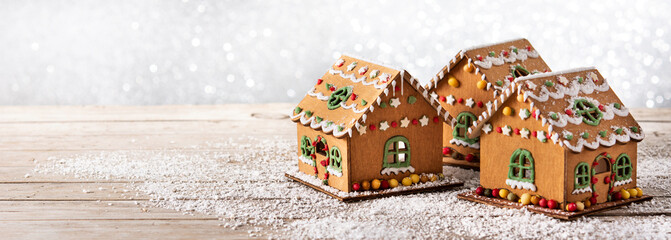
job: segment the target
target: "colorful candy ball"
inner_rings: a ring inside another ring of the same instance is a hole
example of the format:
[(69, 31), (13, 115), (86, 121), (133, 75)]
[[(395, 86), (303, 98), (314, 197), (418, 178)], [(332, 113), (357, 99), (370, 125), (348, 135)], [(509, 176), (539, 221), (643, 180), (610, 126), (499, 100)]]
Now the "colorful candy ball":
[(553, 209), (557, 208), (559, 204), (558, 203), (557, 201), (553, 200), (549, 200), (547, 204), (548, 208)]
[(417, 183), (421, 180), (420, 179), (419, 175), (415, 174), (411, 174), (410, 177), (412, 181), (412, 183)]
[(359, 183), (353, 183), (352, 187), (353, 191), (359, 191), (361, 187)]
[(488, 197), (492, 197), (492, 190), (490, 189), (485, 188), (484, 192), (484, 196)]
[(580, 201), (575, 203), (577, 208), (577, 211), (583, 211), (585, 208), (585, 204), (582, 202)]
[(438, 176), (434, 174), (431, 175), (429, 180), (432, 182), (434, 182), (438, 180)]
[(584, 204), (585, 208), (589, 208), (592, 204), (590, 200), (586, 200), (588, 201), (584, 201)]
[(381, 183), (381, 189), (385, 189), (389, 188), (389, 182), (386, 180), (382, 180)]
[(498, 192), (499, 197), (506, 199), (508, 194), (509, 194), (509, 191), (506, 189), (500, 189)]
[(371, 187), (375, 190), (379, 189), (381, 185), (381, 181), (377, 179), (374, 179), (371, 183)]
[(361, 186), (363, 190), (369, 190), (371, 186), (370, 187), (370, 182), (368, 181), (362, 181)]
[(476, 194), (481, 196), (484, 195), (484, 188), (480, 186), (481, 187), (476, 188), (475, 192)]
[(548, 207), (548, 201), (546, 199), (542, 198), (539, 201), (538, 205), (541, 207), (546, 208), (544, 207)]
[(638, 193), (637, 196), (638, 197), (642, 197), (643, 193), (642, 189), (638, 187), (636, 189)]
[(429, 181), (429, 179), (427, 175), (423, 175), (420, 177), (420, 181), (423, 183), (425, 183)]
[(577, 209), (577, 205), (574, 203), (570, 203), (566, 205), (566, 210), (570, 212), (575, 212)]
[(616, 192), (613, 194), (613, 198), (616, 200), (622, 200), (622, 194), (620, 192)]
[(448, 84), (451, 86), (456, 88), (460, 86), (460, 82), (455, 78), (453, 77), (449, 77), (448, 80)]
[(531, 204), (531, 195), (529, 193), (525, 193), (523, 194), (522, 194), (520, 199), (522, 204), (524, 205), (528, 205)]
[(627, 200), (625, 199), (629, 199), (631, 195), (630, 194), (627, 190), (623, 189), (621, 189), (620, 192), (622, 199)]
[(638, 192), (637, 190), (632, 188), (633, 189), (629, 189), (628, 192), (629, 192), (631, 197), (633, 198), (638, 197)]
[(399, 184), (399, 182), (395, 179), (390, 179), (389, 182), (389, 186), (392, 188), (394, 188), (398, 186)]
[(517, 202), (519, 198), (518, 197), (517, 195), (511, 192), (512, 193), (507, 194), (507, 198), (508, 200), (513, 202)]
[(492, 197), (499, 197), (499, 189), (493, 188), (495, 189), (491, 189), (493, 190), (491, 191)]
[(412, 185), (412, 183), (413, 183), (411, 178), (410, 177), (406, 177), (404, 178), (403, 178), (401, 183), (403, 184), (401, 185), (408, 186)]
[(481, 89), (485, 89), (487, 85), (487, 82), (485, 80), (481, 80), (477, 82), (477, 88)]

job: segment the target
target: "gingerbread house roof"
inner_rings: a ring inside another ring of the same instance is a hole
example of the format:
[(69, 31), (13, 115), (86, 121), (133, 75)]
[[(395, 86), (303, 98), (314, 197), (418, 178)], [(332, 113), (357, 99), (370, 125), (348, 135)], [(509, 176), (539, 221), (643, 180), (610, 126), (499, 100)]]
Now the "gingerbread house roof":
[[(402, 95), (405, 87), (399, 81), (407, 81), (436, 111), (438, 115), (446, 121), (452, 121), (452, 118), (446, 110), (441, 107), (437, 100), (431, 99), (428, 93), (416, 79), (402, 69), (387, 66), (348, 56), (342, 56), (317, 82), (315, 86), (310, 90), (290, 115), (291, 120), (314, 129), (337, 137), (352, 136), (352, 129), (365, 122), (368, 113), (372, 113), (381, 101), (381, 95), (395, 94), (395, 91), (398, 87)], [(347, 99), (336, 99), (331, 95), (342, 88), (348, 88), (351, 93), (341, 96), (348, 96)]]
[[(497, 99), (493, 110), (494, 114), (498, 114), (499, 108), (511, 95), (521, 94), (524, 100), (529, 102), (530, 109), (519, 109), (517, 113), (521, 118), (530, 118), (540, 121), (543, 127), (547, 126), (549, 134), (538, 138), (549, 138), (552, 142), (575, 152), (581, 152), (583, 148), (596, 149), (601, 146), (613, 146), (616, 142), (625, 143), (632, 141), (640, 141), (644, 138), (644, 134), (640, 126), (610, 87), (608, 83), (595, 68), (580, 68), (564, 71), (539, 74), (519, 78)], [(469, 130), (480, 127), (493, 115), (484, 113)]]
[(430, 82), (426, 88), (430, 90), (437, 87), (439, 81), (442, 81), (447, 74), (462, 60), (466, 59), (469, 63), (473, 63), (476, 67), (475, 74), (480, 74), (482, 79), (488, 82), (486, 89), (495, 88), (494, 97), (509, 86), (513, 79), (512, 71), (514, 67), (522, 64), (526, 65), (527, 70), (532, 74), (551, 71), (550, 69), (527, 39), (522, 38), (491, 44), (476, 46), (462, 50), (454, 57), (450, 61)]

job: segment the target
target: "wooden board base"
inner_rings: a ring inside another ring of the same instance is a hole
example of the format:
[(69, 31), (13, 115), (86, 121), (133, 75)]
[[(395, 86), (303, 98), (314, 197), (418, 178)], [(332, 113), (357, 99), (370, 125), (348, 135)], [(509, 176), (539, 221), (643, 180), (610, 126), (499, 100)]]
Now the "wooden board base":
[(470, 162), (463, 160), (457, 160), (453, 158), (449, 157), (443, 157), (443, 164), (446, 165), (463, 168), (468, 169), (478, 170), (479, 172), (480, 167), (480, 163), (478, 162)]
[(371, 194), (360, 195), (349, 197), (342, 197), (338, 195), (324, 189), (319, 186), (314, 185), (299, 178), (288, 173), (285, 173), (285, 176), (290, 179), (296, 181), (328, 195), (339, 200), (343, 202), (352, 202), (366, 200), (370, 199), (387, 197), (392, 196), (412, 194), (426, 192), (433, 192), (446, 190), (451, 188), (463, 186), (462, 182), (451, 183), (447, 183), (443, 185), (435, 186), (430, 186), (423, 188), (415, 188), (401, 191), (387, 192), (375, 192), (371, 191)]
[(499, 198), (493, 198), (477, 195), (474, 190), (458, 194), (458, 199), (466, 200), (500, 207), (520, 209), (521, 208), (525, 208), (532, 212), (544, 214), (554, 218), (565, 220), (572, 220), (584, 216), (592, 215), (596, 213), (624, 206), (628, 205), (635, 202), (640, 202), (652, 200), (652, 196), (644, 195), (638, 198), (630, 198), (626, 200), (622, 200), (597, 204), (591, 206), (582, 211), (572, 212), (564, 211), (557, 209), (550, 209), (532, 205), (522, 205), (521, 203), (513, 202)]

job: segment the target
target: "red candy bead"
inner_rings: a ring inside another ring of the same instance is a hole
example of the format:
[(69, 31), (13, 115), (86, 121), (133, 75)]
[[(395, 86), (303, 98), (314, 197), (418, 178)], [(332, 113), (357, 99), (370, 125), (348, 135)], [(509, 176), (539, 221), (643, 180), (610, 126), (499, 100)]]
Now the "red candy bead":
[(618, 191), (619, 192), (615, 192), (613, 195), (614, 199), (617, 200), (621, 200), (622, 198), (622, 196), (620, 192)]
[(324, 175), (324, 179), (328, 179), (329, 175), (329, 174), (327, 171)]
[(456, 101), (459, 103), (463, 103), (463, 98), (460, 98)]
[(370, 126), (369, 124), (369, 128), (372, 132), (373, 131), (376, 129), (376, 125), (372, 124)]
[(331, 91), (335, 91), (336, 90), (335, 87), (332, 86), (328, 89)]
[(573, 114), (573, 112), (569, 109), (567, 109), (566, 112), (567, 115), (572, 116)]
[(548, 201), (546, 199), (542, 198), (543, 199), (540, 199), (538, 204), (539, 206), (544, 208), (548, 206), (547, 203), (548, 205)]
[(600, 105), (598, 106), (599, 110), (604, 111), (604, 106), (602, 105)]
[(591, 180), (592, 184), (596, 184), (598, 181), (599, 180), (595, 177), (591, 177), (593, 178)]
[(492, 188), (492, 197), (499, 197), (499, 189), (494, 188), (493, 190)]
[(413, 125), (417, 125), (419, 123), (417, 119), (413, 119), (412, 122)]
[(442, 96), (440, 96), (439, 99), (441, 102), (446, 102), (446, 97)]
[(443, 155), (446, 155), (451, 154), (452, 150), (448, 147), (444, 147), (442, 150)]
[(358, 183), (353, 183), (352, 188), (355, 192), (356, 191), (360, 190), (360, 184)]
[(319, 85), (324, 81), (322, 79), (318, 79), (317, 84)]
[(596, 204), (597, 202), (597, 198), (593, 196), (594, 197), (592, 197), (589, 199), (592, 205)]
[(323, 166), (326, 167), (328, 163), (327, 162), (326, 160), (323, 160), (319, 163)]
[(440, 118), (436, 116), (436, 117), (433, 118), (433, 122), (436, 123), (438, 123), (440, 120)]
[(516, 129), (515, 127), (514, 132), (516, 135), (520, 135), (520, 131), (517, 127)]
[(496, 132), (498, 133), (502, 133), (502, 128), (500, 127), (496, 127)]
[(476, 57), (479, 61), (483, 61), (483, 57), (481, 55), (477, 55), (477, 57)]
[(474, 159), (474, 155), (470, 154), (467, 154), (465, 158), (466, 161), (468, 162), (472, 162)]
[(608, 176), (607, 175), (604, 179), (604, 183), (607, 184), (609, 184), (611, 182), (611, 178)]
[(537, 137), (537, 132), (536, 131), (532, 131), (532, 135), (533, 137)]
[(553, 209), (554, 209), (558, 207), (558, 205), (557, 201), (553, 200), (549, 200), (548, 203), (548, 208)]
[(381, 189), (385, 189), (389, 188), (389, 182), (386, 180), (382, 180), (381, 183)]
[(391, 122), (391, 127), (396, 128), (398, 125), (398, 123), (394, 121)]
[(351, 100), (356, 100), (357, 96), (356, 94), (352, 94), (351, 96)]
[(479, 101), (477, 104), (478, 107), (482, 108), (484, 105), (482, 101)]
[(577, 210), (577, 205), (574, 203), (569, 203), (567, 206), (567, 210), (571, 212), (573, 212)]
[(480, 186), (481, 187), (476, 188), (475, 192), (477, 195), (481, 195), (481, 197), (484, 193), (484, 188)]

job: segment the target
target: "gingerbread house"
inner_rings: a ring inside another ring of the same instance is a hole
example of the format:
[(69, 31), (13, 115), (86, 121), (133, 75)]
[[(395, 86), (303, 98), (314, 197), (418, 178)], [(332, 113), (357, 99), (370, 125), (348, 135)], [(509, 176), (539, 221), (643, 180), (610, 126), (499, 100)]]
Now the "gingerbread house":
[(298, 142), (297, 157), (298, 168), (301, 173), (311, 175), (320, 180), (323, 184), (345, 192), (353, 191), (353, 184), (372, 180), (401, 179), (412, 174), (442, 173), (442, 157), (440, 153), (443, 125), (443, 121), (452, 121), (449, 115), (436, 100), (431, 101), (427, 92), (416, 79), (403, 70), (343, 55), (315, 84), (290, 115), (291, 120), (296, 122)]
[[(468, 129), (475, 133), (480, 133), (481, 152), (480, 183), (484, 189), (496, 189), (515, 196), (525, 195), (555, 201), (562, 210), (579, 211), (588, 206), (593, 206), (624, 199), (642, 197), (641, 189), (636, 187), (637, 143), (644, 138), (642, 129), (599, 72), (592, 67), (559, 72), (545, 73), (519, 78), (495, 100), (493, 109)], [(509, 198), (498, 193), (500, 198)]]
[(531, 74), (550, 71), (550, 69), (526, 38), (483, 46), (478, 46), (460, 51), (430, 82), (426, 87), (433, 97), (439, 99), (440, 104), (449, 112), (455, 121), (446, 123), (444, 127), (442, 155), (446, 164), (478, 169), (479, 165), (480, 151), (481, 145), (478, 138), (470, 138), (466, 130), (484, 113), (492, 109), (494, 100), (499, 94), (501, 90), (506, 89), (514, 79)]

